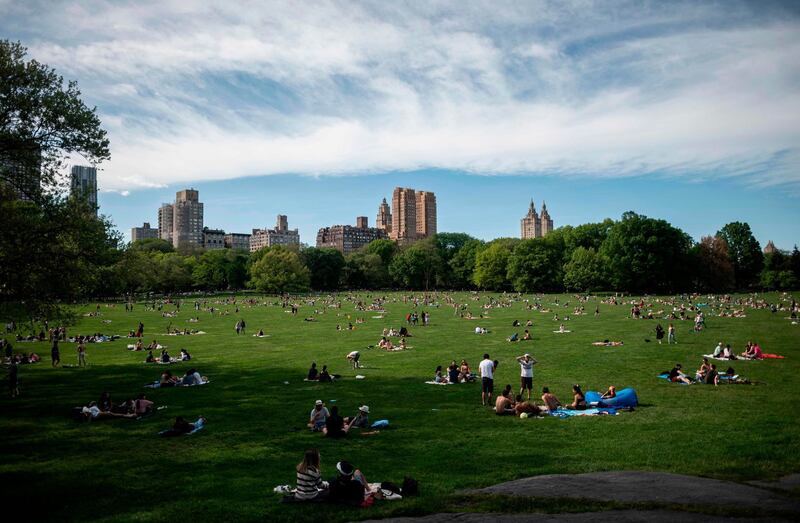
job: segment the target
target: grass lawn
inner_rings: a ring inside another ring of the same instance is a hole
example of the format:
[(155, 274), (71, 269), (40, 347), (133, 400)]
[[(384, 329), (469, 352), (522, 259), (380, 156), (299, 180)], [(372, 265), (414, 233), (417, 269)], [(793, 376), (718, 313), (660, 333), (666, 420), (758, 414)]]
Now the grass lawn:
[[(231, 314), (196, 313), (189, 298), (176, 318), (165, 318), (137, 303), (134, 313), (102, 304), (100, 317), (83, 317), (68, 333), (105, 332), (125, 335), (143, 321), (147, 345), (154, 337), (175, 355), (185, 346), (195, 360), (170, 366), (179, 375), (192, 365), (213, 381), (208, 386), (176, 389), (143, 389), (166, 367), (143, 364), (145, 353), (126, 351), (127, 339), (88, 346), (89, 368), (50, 368), (48, 343), (13, 343), (16, 351), (37, 351), (44, 359), (37, 365), (20, 366), (21, 397), (12, 401), (4, 388), (0, 405), (1, 483), (5, 498), (27, 513), (26, 519), (135, 521), (169, 519), (335, 521), (431, 512), (456, 506), (458, 489), (484, 486), (529, 475), (617, 470), (657, 470), (734, 480), (771, 479), (800, 470), (797, 378), (800, 372), (800, 325), (791, 325), (786, 313), (746, 309), (747, 318), (721, 318), (708, 314), (704, 333), (692, 333), (692, 321), (675, 321), (678, 345), (657, 345), (653, 331), (657, 321), (628, 319), (630, 305), (600, 305), (600, 316), (593, 315), (597, 300), (589, 300), (584, 317), (571, 314), (578, 301), (573, 297), (549, 295), (536, 298), (552, 312), (527, 311), (522, 301), (488, 311), (488, 320), (459, 318), (439, 294), (440, 306), (418, 307), (431, 313), (431, 327), (412, 327), (408, 351), (391, 353), (365, 347), (376, 343), (384, 327), (400, 327), (411, 308), (400, 293), (379, 293), (388, 298), (386, 317), (354, 310), (354, 303), (340, 294), (341, 309), (326, 307), (324, 297), (303, 298), (297, 317), (283, 311), (275, 297), (259, 297), (256, 306), (219, 305), (220, 296), (206, 298), (209, 304)], [(507, 383), (519, 387), (519, 368), (513, 358), (529, 351), (536, 359), (534, 390), (546, 385), (564, 402), (569, 402), (571, 384), (580, 383), (586, 391), (634, 386), (643, 405), (634, 412), (605, 417), (528, 419), (500, 418), (480, 404), (480, 384), (430, 386), (435, 367), (465, 358), (475, 371), (484, 351), (500, 361), (495, 380), (497, 390)], [(323, 476), (333, 476), (336, 461), (346, 458), (362, 470), (370, 481), (402, 481), (404, 474), (419, 479), (421, 496), (364, 510), (279, 504), (273, 486), (294, 483), (294, 467), (309, 446), (321, 449)], [(691, 374), (719, 340), (731, 344), (740, 353), (748, 340), (758, 341), (765, 352), (783, 354), (787, 359), (732, 363), (738, 373), (764, 385), (678, 386), (655, 377), (678, 361)], [(306, 429), (307, 416), (317, 398), (339, 407), (343, 415), (353, 415), (360, 404), (369, 404), (372, 419), (390, 419), (391, 426), (375, 435), (330, 441)], [(70, 408), (96, 399), (107, 389), (116, 402), (144, 391), (158, 405), (169, 407), (146, 419), (79, 423), (69, 419)], [(155, 433), (170, 426), (176, 414), (191, 420), (202, 414), (209, 420), (206, 429), (192, 436), (162, 440)], [(305, 383), (303, 379), (312, 360), (344, 376), (334, 384)], [(453, 298), (479, 315), (488, 294), (452, 293)], [(358, 380), (344, 357), (350, 350), (361, 350), (364, 380)], [(504, 339), (515, 331), (522, 334), (527, 319), (533, 319), (533, 342), (509, 343)], [(175, 326), (202, 329), (206, 335), (172, 337), (163, 334), (170, 321)], [(570, 314), (569, 334), (557, 334), (553, 313)], [(61, 344), (62, 363), (76, 363), (75, 343)], [(354, 323), (357, 315), (367, 319), (353, 331), (336, 331), (336, 324)], [(593, 347), (591, 341), (623, 339), (623, 347)], [(236, 336), (233, 326), (239, 317), (247, 322), (247, 335)], [(571, 510), (579, 507), (545, 503), (533, 509)], [(482, 337), (473, 333), (476, 324), (492, 331)], [(271, 336), (261, 339), (250, 336), (261, 327)], [(359, 298), (368, 302), (377, 294), (360, 293)], [(317, 322), (304, 322), (318, 309)], [(782, 298), (774, 294), (764, 296), (771, 303)], [(199, 314), (199, 324), (185, 321)], [(518, 318), (524, 327), (510, 326)], [(653, 309), (670, 309), (656, 302)], [(94, 311), (95, 303), (80, 310)]]

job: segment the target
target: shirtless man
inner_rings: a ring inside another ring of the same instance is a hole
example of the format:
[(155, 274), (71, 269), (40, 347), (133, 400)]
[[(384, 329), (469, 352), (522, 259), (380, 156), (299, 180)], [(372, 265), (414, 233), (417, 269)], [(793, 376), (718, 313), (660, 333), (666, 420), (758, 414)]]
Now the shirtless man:
[(498, 396), (496, 400), (495, 411), (497, 415), (512, 415), (517, 414), (513, 406), (511, 399), (509, 398), (509, 394), (507, 390), (504, 390), (500, 396)]
[(549, 387), (543, 387), (542, 392), (543, 393), (541, 398), (547, 411), (552, 412), (556, 411), (561, 404), (557, 397), (549, 391)]

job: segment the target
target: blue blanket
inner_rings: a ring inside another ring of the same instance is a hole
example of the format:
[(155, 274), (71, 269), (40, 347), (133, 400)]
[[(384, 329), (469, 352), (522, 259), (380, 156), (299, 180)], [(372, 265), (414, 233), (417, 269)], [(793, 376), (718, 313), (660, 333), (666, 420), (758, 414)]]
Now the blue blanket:
[(565, 418), (583, 416), (613, 415), (617, 415), (617, 409), (613, 408), (590, 408), (585, 410), (572, 410), (560, 409), (554, 412), (550, 412), (550, 415), (561, 418)]
[(612, 398), (601, 399), (601, 395), (599, 392), (591, 391), (586, 391), (585, 398), (587, 404), (595, 404), (601, 402), (606, 406), (619, 408), (632, 407), (638, 406), (638, 398), (634, 389), (630, 388), (626, 388), (617, 392), (616, 396)]

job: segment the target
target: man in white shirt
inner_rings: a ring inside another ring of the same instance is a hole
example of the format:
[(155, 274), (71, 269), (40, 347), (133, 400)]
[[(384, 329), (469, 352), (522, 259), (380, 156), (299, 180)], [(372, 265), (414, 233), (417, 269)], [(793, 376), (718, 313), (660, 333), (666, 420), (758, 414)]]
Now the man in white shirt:
[(722, 342), (719, 342), (717, 346), (713, 352), (713, 357), (715, 358), (720, 358), (724, 350)]
[(525, 355), (516, 358), (520, 365), (521, 371), (521, 382), (520, 395), (522, 395), (523, 391), (527, 390), (527, 398), (529, 402), (532, 388), (533, 366), (538, 362), (527, 353)]
[(313, 431), (321, 431), (323, 427), (325, 427), (327, 419), (329, 416), (329, 412), (322, 400), (316, 400), (314, 408), (311, 410), (308, 425)]
[(483, 360), (479, 363), (479, 368), (482, 380), (482, 405), (486, 406), (488, 398), (489, 405), (492, 405), (493, 382), (493, 374), (495, 367), (493, 362), (490, 358), (489, 353), (483, 355)]

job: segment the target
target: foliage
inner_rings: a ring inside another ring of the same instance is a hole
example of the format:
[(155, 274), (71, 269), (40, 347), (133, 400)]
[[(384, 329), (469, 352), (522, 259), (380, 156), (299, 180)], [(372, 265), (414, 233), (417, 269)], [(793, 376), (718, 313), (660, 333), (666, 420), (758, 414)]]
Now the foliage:
[(735, 280), (737, 288), (744, 289), (756, 283), (759, 274), (763, 267), (763, 254), (760, 247), (751, 230), (749, 224), (740, 222), (733, 222), (725, 225), (717, 234), (727, 242), (730, 261), (733, 267)]
[(608, 262), (605, 256), (596, 251), (594, 247), (587, 248), (579, 245), (572, 253), (572, 256), (564, 268), (564, 285), (567, 290), (588, 291), (598, 290), (604, 288), (608, 285), (607, 276), (608, 269), (607, 266)]
[(553, 238), (547, 237), (520, 241), (514, 248), (508, 261), (507, 270), (507, 278), (516, 292), (545, 292), (559, 290), (562, 286), (562, 265), (561, 260), (563, 249), (563, 244), (559, 238)]
[(132, 250), (143, 251), (157, 251), (165, 253), (170, 252), (174, 252), (175, 250), (171, 242), (165, 240), (160, 238), (149, 238), (135, 241), (131, 243), (129, 248)]
[(700, 243), (693, 247), (692, 252), (694, 259), (694, 288), (699, 291), (714, 292), (727, 292), (734, 288), (735, 282), (734, 270), (730, 260), (727, 243), (724, 238), (717, 236), (707, 236), (702, 238)]
[(403, 250), (395, 256), (389, 268), (389, 273), (398, 285), (406, 288), (428, 290), (432, 288), (442, 279), (444, 266), (436, 245), (433, 238), (419, 241)]
[(507, 277), (508, 268), (508, 264), (513, 248), (519, 240), (508, 238), (503, 238), (491, 242), (484, 248), (479, 251), (475, 258), (475, 268), (473, 276), (473, 282), (480, 288), (484, 289), (505, 290), (509, 288), (510, 284)]
[(342, 272), (345, 265), (345, 259), (341, 252), (335, 249), (329, 248), (320, 249), (316, 248), (307, 248), (301, 251), (301, 259), (310, 272), (310, 277), (311, 287), (316, 290), (334, 290), (339, 288)]
[(310, 286), (310, 274), (308, 269), (302, 262), (298, 254), (280, 246), (262, 249), (257, 259), (250, 267), (250, 286), (262, 292), (276, 293), (295, 292), (303, 292), (308, 290)]
[(450, 287), (458, 289), (473, 288), (475, 284), (473, 280), (477, 255), (484, 247), (484, 242), (480, 240), (469, 240), (463, 244), (459, 251), (449, 260), (450, 278)]
[(63, 78), (52, 69), (34, 60), (26, 61), (27, 49), (18, 43), (0, 39), (0, 182), (12, 187), (16, 192), (38, 202), (47, 196), (40, 188), (53, 189), (58, 185), (58, 175), (71, 155), (79, 155), (94, 165), (110, 158), (109, 142), (94, 108), (90, 109), (81, 101), (77, 82), (69, 81), (65, 88)]
[(234, 251), (227, 249), (215, 249), (204, 252), (197, 260), (192, 271), (193, 286), (208, 290), (240, 289), (244, 287), (247, 279), (247, 254), (240, 251)]
[(652, 219), (632, 212), (626, 212), (620, 221), (614, 224), (603, 243), (600, 252), (608, 259), (610, 281), (614, 289), (633, 292), (671, 292), (688, 288), (689, 250), (692, 242), (688, 235), (663, 220)]

